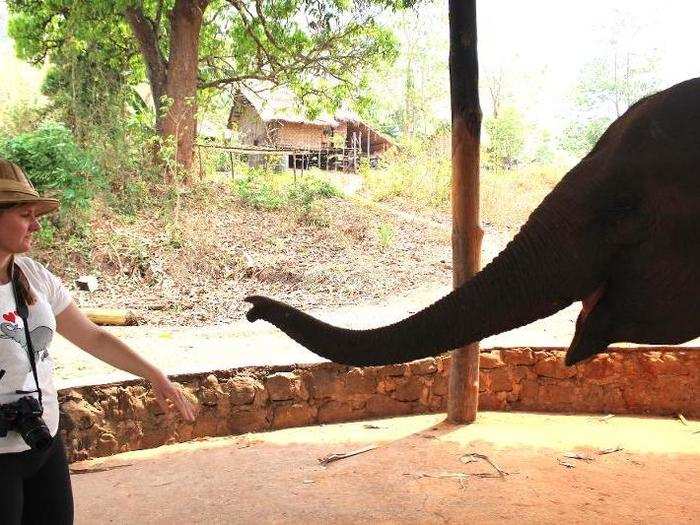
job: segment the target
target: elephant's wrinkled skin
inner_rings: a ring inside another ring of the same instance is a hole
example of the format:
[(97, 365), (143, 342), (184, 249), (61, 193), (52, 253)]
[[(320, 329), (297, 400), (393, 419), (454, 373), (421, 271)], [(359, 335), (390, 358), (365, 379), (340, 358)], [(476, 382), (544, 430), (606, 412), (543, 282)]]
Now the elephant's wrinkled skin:
[(393, 325), (369, 330), (349, 330), (331, 326), (285, 304), (260, 296), (246, 298), (253, 306), (246, 316), (251, 321), (262, 319), (272, 323), (313, 352), (337, 362), (353, 365), (372, 365), (402, 362), (437, 354), (528, 323), (550, 315), (580, 299), (584, 305), (565, 361), (569, 366), (605, 350), (612, 343), (678, 344), (700, 336), (700, 79), (692, 79), (641, 100), (610, 126), (590, 153), (568, 173), (538, 207), (505, 250), (470, 281), (422, 311)]

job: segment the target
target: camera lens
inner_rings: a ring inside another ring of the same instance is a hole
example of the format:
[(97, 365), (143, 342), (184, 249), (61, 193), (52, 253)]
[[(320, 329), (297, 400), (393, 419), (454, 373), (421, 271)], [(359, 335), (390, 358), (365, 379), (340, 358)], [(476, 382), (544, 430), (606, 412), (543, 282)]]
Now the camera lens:
[(47, 427), (41, 418), (34, 416), (30, 416), (18, 421), (17, 430), (29, 446), (33, 449), (40, 451), (48, 449), (53, 441), (52, 437)]

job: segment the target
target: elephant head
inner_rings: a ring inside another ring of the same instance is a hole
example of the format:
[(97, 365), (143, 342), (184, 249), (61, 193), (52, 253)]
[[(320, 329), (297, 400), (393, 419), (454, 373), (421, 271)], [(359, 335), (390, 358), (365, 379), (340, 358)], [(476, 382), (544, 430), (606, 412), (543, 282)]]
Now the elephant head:
[(427, 308), (395, 324), (370, 330), (350, 330), (331, 326), (288, 305), (259, 295), (246, 298), (253, 306), (246, 315), (249, 321), (263, 319), (273, 324), (313, 352), (337, 362), (356, 366), (396, 363), (431, 356), (546, 317), (580, 299), (584, 303), (565, 362), (570, 366), (605, 350), (613, 342), (656, 344), (678, 344), (700, 336), (700, 79), (692, 79), (639, 101), (609, 127), (589, 154), (568, 173), (536, 209), (507, 248), (473, 278)]

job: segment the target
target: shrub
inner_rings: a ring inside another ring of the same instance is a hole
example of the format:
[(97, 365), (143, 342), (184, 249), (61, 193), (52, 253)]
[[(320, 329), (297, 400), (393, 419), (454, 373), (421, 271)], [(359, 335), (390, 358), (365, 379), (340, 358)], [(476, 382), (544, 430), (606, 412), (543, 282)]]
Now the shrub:
[(54, 196), (59, 199), (66, 210), (87, 210), (96, 187), (104, 185), (102, 175), (93, 158), (87, 153), (78, 147), (71, 132), (61, 123), (47, 122), (40, 125), (36, 131), (24, 133), (0, 142), (0, 155), (22, 167), (27, 175), (40, 193)]
[(322, 225), (326, 224), (319, 201), (325, 199), (342, 196), (340, 192), (331, 184), (314, 176), (306, 176), (297, 181), (290, 180), (287, 174), (275, 174), (263, 168), (252, 168), (245, 177), (236, 180), (232, 183), (234, 190), (246, 204), (256, 209), (273, 210), (288, 209), (294, 212), (300, 220), (311, 224)]
[(252, 170), (246, 176), (233, 182), (234, 189), (243, 201), (248, 205), (256, 209), (275, 210), (281, 208), (285, 203), (284, 195), (275, 187), (270, 176), (263, 173), (258, 170)]

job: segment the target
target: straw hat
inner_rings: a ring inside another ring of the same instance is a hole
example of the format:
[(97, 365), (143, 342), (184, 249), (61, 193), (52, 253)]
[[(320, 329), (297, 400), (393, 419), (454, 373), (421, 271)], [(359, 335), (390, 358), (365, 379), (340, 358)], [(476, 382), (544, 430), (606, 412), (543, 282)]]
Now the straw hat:
[(42, 215), (56, 211), (59, 206), (58, 200), (50, 198), (41, 197), (23, 172), (21, 168), (15, 164), (0, 157), (0, 207), (4, 204), (11, 204), (34, 203), (38, 204), (37, 211), (37, 216)]

